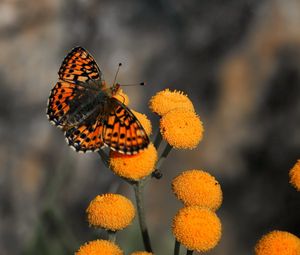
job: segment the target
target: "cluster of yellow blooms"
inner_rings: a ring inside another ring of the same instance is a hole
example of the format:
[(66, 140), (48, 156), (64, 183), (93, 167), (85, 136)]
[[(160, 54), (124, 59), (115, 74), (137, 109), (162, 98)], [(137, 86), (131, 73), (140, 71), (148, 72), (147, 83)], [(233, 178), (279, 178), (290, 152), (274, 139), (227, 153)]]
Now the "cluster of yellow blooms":
[(137, 181), (151, 174), (157, 161), (157, 150), (151, 142), (148, 147), (143, 151), (133, 156), (121, 154), (117, 152), (111, 151), (110, 154), (110, 167), (113, 172), (118, 175), (124, 178)]
[[(177, 241), (184, 245), (191, 250), (205, 251), (214, 247), (219, 241), (221, 234), (221, 223), (214, 211), (220, 207), (222, 200), (222, 192), (219, 183), (210, 174), (200, 170), (192, 170), (184, 172), (173, 180), (172, 187), (174, 194), (182, 201), (185, 206), (178, 212), (173, 221), (173, 232)], [(149, 107), (152, 111), (160, 116), (160, 135), (167, 143), (171, 148), (180, 149), (192, 149), (196, 147), (202, 139), (204, 129), (199, 117), (195, 112), (193, 104), (187, 96), (179, 91), (171, 91), (167, 89), (158, 93), (150, 99)], [(123, 196), (118, 194), (103, 194), (95, 197), (90, 203), (86, 211), (89, 224), (94, 227), (104, 229), (111, 233), (124, 229), (130, 224), (135, 216), (135, 208), (130, 200)], [(135, 155), (126, 155), (111, 151), (109, 154), (109, 167), (115, 174), (132, 183), (139, 183), (148, 178), (156, 168), (158, 160), (157, 144), (150, 143), (148, 147), (143, 151)], [(112, 239), (108, 240), (95, 240), (82, 245), (76, 253), (76, 255), (100, 255), (105, 254), (118, 255), (124, 253)], [(146, 115), (132, 111), (144, 128), (147, 134), (151, 136), (152, 130), (152, 126), (150, 121)], [(129, 103), (128, 96), (122, 92), (115, 96), (126, 105)], [(150, 250), (133, 252), (132, 255), (149, 255), (153, 254)]]
[(83, 244), (76, 253), (76, 255), (123, 255), (123, 253), (121, 249), (115, 244), (112, 242), (105, 240), (96, 240)]
[[(258, 255), (300, 255), (300, 238), (286, 231), (282, 231), (274, 230), (263, 236), (258, 242), (255, 247), (255, 254)], [(289, 172), (290, 182), (292, 186), (296, 188), (297, 191), (300, 191), (300, 161), (299, 159)]]
[(135, 211), (134, 206), (130, 200), (123, 196), (118, 194), (105, 194), (103, 195), (99, 195), (94, 198), (91, 202), (86, 211), (87, 212), (88, 220), (89, 224), (96, 227), (103, 228), (107, 230), (114, 231), (121, 230), (128, 226), (132, 221), (135, 215)]
[(255, 247), (255, 254), (258, 255), (296, 255), (300, 254), (300, 239), (296, 236), (288, 232), (284, 231), (273, 231), (263, 236), (258, 242)]
[[(135, 216), (135, 210), (134, 206), (130, 200), (123, 196), (118, 194), (105, 194), (96, 196), (90, 203), (86, 211), (89, 224), (94, 227), (104, 229), (113, 233), (117, 231), (121, 230), (125, 228), (131, 224)], [(95, 240), (82, 245), (79, 249), (75, 254), (78, 255), (123, 255), (124, 253), (120, 248), (114, 241), (102, 240)], [(135, 252), (130, 255), (150, 255), (153, 253), (141, 252)]]
[(172, 189), (177, 198), (181, 200), (186, 207), (181, 208), (173, 220), (173, 233), (177, 241), (178, 241), (190, 250), (195, 250), (200, 252), (204, 252), (209, 250), (216, 246), (221, 237), (221, 222), (215, 212), (220, 206), (222, 202), (222, 191), (220, 185), (213, 176), (208, 173), (201, 170), (188, 170), (190, 171), (185, 171), (175, 178), (172, 183)]
[[(189, 170), (183, 172), (172, 181), (172, 189), (177, 198), (182, 201), (185, 207), (179, 210), (173, 220), (172, 231), (177, 241), (192, 251), (195, 250), (200, 252), (204, 252), (209, 250), (216, 246), (221, 236), (221, 222), (215, 212), (220, 206), (222, 202), (222, 193), (220, 185), (213, 176), (206, 172), (201, 170)], [(188, 97), (181, 92), (166, 89), (156, 94), (150, 101), (150, 106), (151, 110), (161, 116), (160, 123), (160, 131), (163, 137), (173, 148), (180, 149), (192, 149), (196, 147), (202, 139), (204, 129), (201, 121), (195, 112), (193, 104)]]
[[(173, 218), (172, 232), (176, 240), (176, 245), (183, 244), (192, 255), (192, 251), (204, 252), (209, 251), (217, 245), (221, 237), (222, 229), (221, 222), (215, 211), (220, 208), (223, 198), (221, 187), (216, 178), (204, 170), (192, 169), (183, 172), (172, 180), (171, 186), (173, 193), (184, 205)], [(166, 89), (153, 96), (149, 103), (150, 109), (160, 117), (159, 133), (171, 148), (180, 149), (194, 149), (202, 139), (204, 130), (201, 120), (195, 111), (192, 103), (186, 95), (179, 91), (171, 91)], [(134, 206), (130, 200), (120, 194), (103, 194), (95, 197), (90, 203), (86, 211), (89, 224), (94, 227), (104, 229), (111, 233), (122, 230), (131, 224), (136, 214)], [(147, 180), (158, 166), (159, 158), (157, 150), (159, 145), (151, 143), (145, 150), (135, 155), (125, 155), (110, 150), (109, 157), (109, 168), (117, 175), (135, 185)], [(257, 244), (255, 248), (256, 255), (300, 255), (300, 242), (299, 238), (287, 232), (279, 231), (273, 231), (263, 237)], [(120, 255), (124, 253), (111, 237), (110, 240), (95, 240), (82, 245), (75, 255)], [(300, 191), (300, 160), (290, 172), (290, 181), (294, 187)], [(149, 136), (152, 132), (152, 125), (146, 115), (133, 111)], [(152, 248), (147, 248), (144, 241), (146, 251), (137, 251), (130, 255), (152, 255)], [(129, 99), (122, 91), (118, 99), (128, 105)], [(137, 202), (139, 217), (141, 213)]]
[(160, 123), (160, 131), (164, 139), (173, 147), (177, 149), (193, 149), (198, 145), (202, 138), (204, 129), (199, 117), (195, 112), (193, 104), (190, 100), (186, 95), (179, 91), (171, 91), (167, 89), (158, 93), (151, 98), (149, 105), (150, 109), (155, 113), (161, 116)]
[(293, 186), (298, 190), (296, 191), (300, 191), (300, 160), (298, 160), (294, 166), (292, 168), (289, 173), (290, 178), (290, 182), (292, 185)]

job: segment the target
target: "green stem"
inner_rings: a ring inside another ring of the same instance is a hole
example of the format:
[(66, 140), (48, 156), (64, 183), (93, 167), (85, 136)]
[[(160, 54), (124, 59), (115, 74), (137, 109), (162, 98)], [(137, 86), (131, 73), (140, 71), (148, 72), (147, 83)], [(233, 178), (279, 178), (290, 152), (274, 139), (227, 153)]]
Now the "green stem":
[(158, 130), (154, 141), (154, 145), (157, 150), (158, 150), (158, 149), (160, 145), (162, 140), (162, 136), (160, 132), (160, 130)]
[(108, 240), (112, 242), (115, 242), (116, 240), (116, 231), (107, 230), (108, 236)]
[(156, 166), (156, 169), (160, 170), (161, 167), (168, 155), (172, 149), (173, 147), (171, 145), (167, 144), (162, 154), (161, 155), (159, 160)]
[(136, 202), (138, 214), (140, 228), (143, 240), (144, 246), (147, 252), (151, 252), (152, 254), (152, 249), (149, 235), (146, 223), (145, 216), (145, 210), (143, 198), (143, 181), (139, 181), (133, 185), (134, 187)]
[(175, 239), (174, 254), (175, 255), (179, 255), (180, 251), (180, 243)]
[(107, 154), (101, 149), (98, 151), (98, 153), (100, 156), (102, 160), (102, 161), (107, 168), (109, 168), (109, 158)]
[(187, 251), (186, 255), (192, 255), (193, 254), (193, 250), (187, 250)]

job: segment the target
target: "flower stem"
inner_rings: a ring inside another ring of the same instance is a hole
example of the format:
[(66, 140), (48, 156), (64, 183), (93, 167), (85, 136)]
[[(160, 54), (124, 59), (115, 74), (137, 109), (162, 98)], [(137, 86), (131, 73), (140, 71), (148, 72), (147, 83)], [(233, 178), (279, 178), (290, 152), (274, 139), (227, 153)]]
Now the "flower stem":
[(187, 250), (187, 251), (186, 255), (192, 255), (193, 254), (193, 250)]
[(107, 230), (108, 236), (108, 240), (112, 242), (115, 242), (116, 240), (116, 231)]
[(101, 149), (98, 151), (98, 153), (100, 156), (104, 164), (108, 169), (109, 167), (109, 158), (107, 154)]
[(143, 181), (139, 181), (133, 185), (134, 187), (136, 200), (138, 215), (140, 228), (143, 240), (144, 246), (147, 252), (151, 252), (152, 254), (152, 249), (149, 235), (146, 223), (145, 216), (145, 210), (143, 198)]
[(175, 239), (174, 254), (175, 255), (179, 255), (180, 251), (180, 243)]
[(162, 140), (162, 136), (160, 132), (160, 130), (158, 130), (154, 141), (154, 145), (157, 150), (158, 150), (159, 147)]
[(160, 168), (164, 162), (168, 155), (172, 149), (173, 147), (171, 145), (167, 144), (159, 159), (159, 160), (156, 166), (156, 169), (160, 170)]

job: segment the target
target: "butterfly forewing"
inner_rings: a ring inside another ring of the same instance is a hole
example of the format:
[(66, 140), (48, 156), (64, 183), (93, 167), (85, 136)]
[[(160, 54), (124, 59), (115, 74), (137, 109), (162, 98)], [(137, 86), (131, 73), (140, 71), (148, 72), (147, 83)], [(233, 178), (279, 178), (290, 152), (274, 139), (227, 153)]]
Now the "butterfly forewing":
[(101, 84), (102, 74), (99, 68), (94, 59), (86, 50), (81, 47), (76, 47), (66, 56), (59, 70), (58, 75), (59, 73), (59, 78), (65, 81), (68, 81), (72, 83), (83, 82), (87, 82), (90, 80), (98, 81), (98, 84)]
[(61, 127), (63, 125), (62, 120), (66, 115), (70, 109), (70, 104), (71, 100), (73, 100), (75, 96), (75, 84), (70, 83), (62, 81), (58, 81), (52, 90), (49, 98), (48, 103), (47, 113), (49, 120), (53, 122), (56, 125)]
[(83, 108), (98, 95), (95, 90), (89, 89), (77, 84), (71, 83), (64, 81), (59, 81), (52, 90), (49, 98), (48, 105), (47, 113), (49, 120), (53, 122), (56, 126), (63, 127), (70, 126), (74, 125), (74, 119), (77, 118), (78, 120), (78, 115), (84, 115), (85, 113)]

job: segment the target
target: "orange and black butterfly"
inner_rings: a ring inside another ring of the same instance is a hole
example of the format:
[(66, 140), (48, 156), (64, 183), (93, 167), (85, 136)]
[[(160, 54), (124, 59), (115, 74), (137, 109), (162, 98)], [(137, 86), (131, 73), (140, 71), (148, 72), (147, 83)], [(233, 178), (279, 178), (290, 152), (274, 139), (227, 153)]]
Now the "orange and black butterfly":
[(59, 79), (51, 92), (48, 103), (47, 116), (52, 123), (64, 130), (67, 142), (71, 146), (77, 151), (96, 151), (106, 145), (111, 149), (129, 155), (135, 154), (147, 147), (149, 143), (149, 139), (143, 127), (131, 111), (121, 102), (114, 97), (120, 91), (120, 84), (115, 84), (111, 87), (106, 87), (100, 70), (93, 57), (82, 47), (75, 47), (64, 59), (58, 73)]

